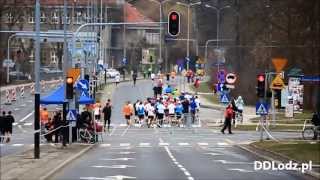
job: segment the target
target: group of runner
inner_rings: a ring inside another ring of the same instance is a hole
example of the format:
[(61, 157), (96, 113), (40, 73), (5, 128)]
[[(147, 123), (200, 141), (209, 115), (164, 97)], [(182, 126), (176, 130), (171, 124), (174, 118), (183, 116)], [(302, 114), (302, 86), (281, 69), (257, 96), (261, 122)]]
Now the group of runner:
[(148, 128), (153, 127), (163, 127), (164, 124), (180, 127), (188, 123), (188, 118), (191, 117), (190, 121), (194, 124), (196, 117), (196, 113), (199, 112), (200, 106), (200, 102), (198, 97), (186, 93), (182, 93), (179, 97), (174, 98), (171, 94), (165, 94), (161, 96), (157, 97), (148, 98), (145, 100), (137, 100), (134, 104), (129, 101), (124, 105), (123, 109), (123, 113), (128, 125), (130, 125), (134, 123), (139, 124), (142, 126), (147, 125)]

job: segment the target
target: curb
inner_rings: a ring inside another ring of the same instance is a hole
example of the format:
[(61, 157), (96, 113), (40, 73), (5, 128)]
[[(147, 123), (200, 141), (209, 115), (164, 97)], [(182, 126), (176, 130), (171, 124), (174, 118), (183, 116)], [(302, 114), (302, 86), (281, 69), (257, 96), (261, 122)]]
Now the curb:
[[(274, 159), (268, 156), (263, 155), (257, 152), (255, 152), (252, 150), (240, 144), (236, 144), (235, 146), (241, 149), (257, 156), (268, 161), (272, 161), (276, 163), (277, 164), (282, 163), (281, 161), (277, 160)], [(309, 175), (315, 178), (320, 179), (320, 173), (319, 173), (312, 171), (306, 171), (305, 174)], [(258, 148), (256, 149), (259, 149), (261, 151), (265, 151), (265, 150)], [(267, 150), (266, 152), (268, 152)]]
[(82, 150), (80, 152), (73, 156), (69, 158), (65, 161), (59, 165), (55, 168), (50, 171), (50, 172), (43, 176), (42, 176), (38, 179), (43, 180), (49, 179), (51, 175), (55, 174), (57, 171), (61, 169), (65, 166), (71, 162), (76, 159), (83, 154), (88, 151), (95, 146), (93, 145), (89, 145), (89, 146)]

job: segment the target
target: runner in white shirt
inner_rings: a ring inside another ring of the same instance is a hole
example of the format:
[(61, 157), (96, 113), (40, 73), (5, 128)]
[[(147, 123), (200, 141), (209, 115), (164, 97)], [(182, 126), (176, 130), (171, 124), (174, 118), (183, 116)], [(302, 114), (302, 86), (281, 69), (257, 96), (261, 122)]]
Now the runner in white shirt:
[(148, 127), (149, 129), (152, 124), (153, 126), (153, 123), (155, 115), (155, 111), (154, 104), (152, 104), (148, 103), (146, 106), (146, 110), (148, 114)]
[(199, 100), (198, 96), (195, 96), (195, 102), (197, 106), (197, 110), (199, 113), (200, 107), (200, 98)]
[(175, 115), (175, 104), (173, 102), (169, 102), (168, 108), (169, 110), (169, 123), (171, 124), (173, 119)]

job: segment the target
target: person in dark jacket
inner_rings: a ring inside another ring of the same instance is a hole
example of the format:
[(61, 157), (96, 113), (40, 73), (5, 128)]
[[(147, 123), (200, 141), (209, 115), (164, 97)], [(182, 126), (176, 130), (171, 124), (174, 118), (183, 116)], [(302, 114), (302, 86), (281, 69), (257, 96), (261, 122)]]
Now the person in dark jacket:
[(2, 116), (0, 116), (0, 142), (1, 144), (4, 140), (4, 137), (3, 137), (5, 134), (5, 123), (6, 113), (4, 110), (2, 113)]
[(53, 142), (58, 143), (59, 139), (59, 134), (60, 136), (61, 127), (60, 129), (56, 129), (59, 128), (62, 124), (62, 120), (61, 120), (62, 118), (61, 111), (60, 111), (56, 113), (53, 118), (53, 124), (55, 131), (54, 130), (55, 141)]
[(6, 128), (5, 133), (7, 137), (6, 141), (7, 143), (10, 142), (10, 137), (12, 134), (13, 122), (14, 124), (15, 120), (13, 116), (11, 111), (9, 111), (8, 114), (5, 119), (6, 124), (5, 126)]
[(108, 129), (108, 133), (110, 129), (111, 117), (112, 108), (110, 99), (108, 99), (108, 100), (105, 107), (103, 108), (104, 120), (104, 125), (105, 129), (107, 125), (109, 127), (107, 127)]
[(316, 112), (314, 112), (312, 118), (311, 123), (312, 121), (312, 123), (315, 127), (316, 133), (315, 131), (313, 139), (316, 140), (318, 138), (318, 134), (317, 131), (320, 131), (320, 114)]
[(190, 125), (188, 124), (187, 124), (189, 119), (189, 112), (190, 112), (189, 110), (190, 104), (189, 100), (185, 98), (182, 102), (183, 112), (184, 122), (183, 122), (185, 125)]

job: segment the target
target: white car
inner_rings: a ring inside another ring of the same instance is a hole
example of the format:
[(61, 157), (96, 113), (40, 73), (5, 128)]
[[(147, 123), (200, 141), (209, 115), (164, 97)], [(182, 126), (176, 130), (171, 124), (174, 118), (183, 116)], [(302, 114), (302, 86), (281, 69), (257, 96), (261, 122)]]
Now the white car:
[(119, 71), (118, 71), (114, 69), (106, 69), (106, 74), (108, 78), (115, 78), (118, 74), (120, 77), (120, 75)]

